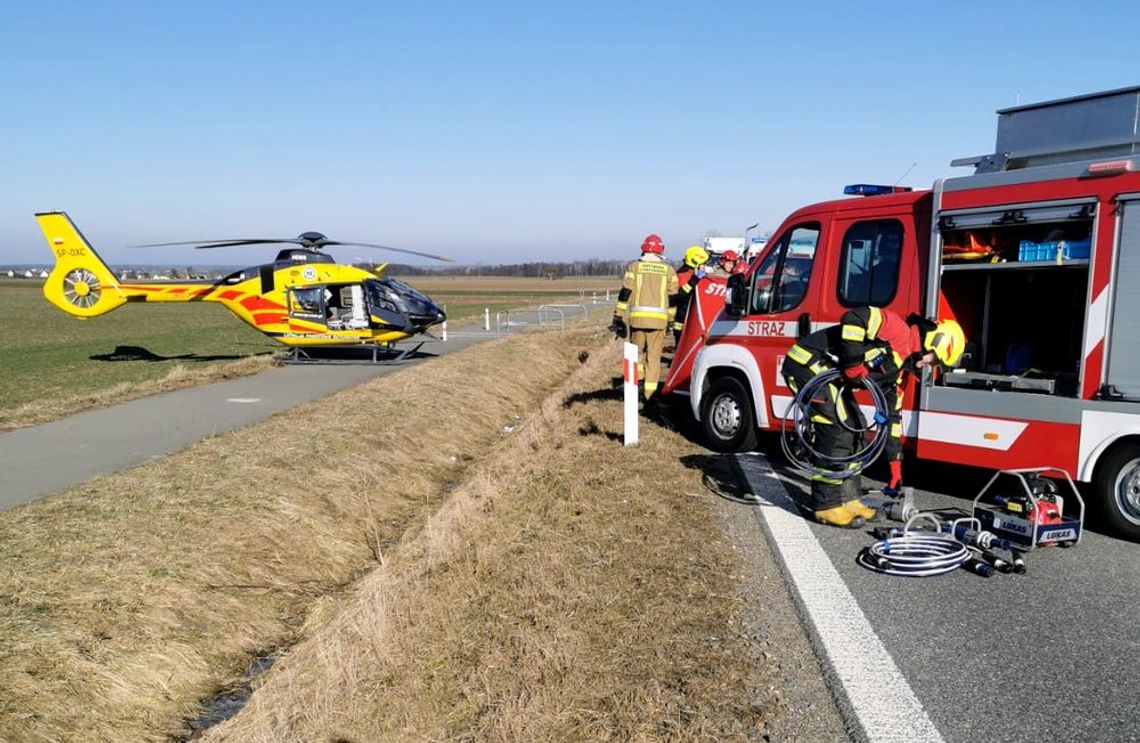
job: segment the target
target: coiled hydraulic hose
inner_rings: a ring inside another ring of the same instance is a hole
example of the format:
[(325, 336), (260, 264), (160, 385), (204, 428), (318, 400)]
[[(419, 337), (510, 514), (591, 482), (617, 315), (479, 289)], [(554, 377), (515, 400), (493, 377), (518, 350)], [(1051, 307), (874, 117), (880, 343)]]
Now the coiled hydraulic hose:
[[(920, 513), (908, 520), (901, 536), (884, 539), (864, 549), (857, 558), (857, 562), (864, 567), (882, 574), (911, 577), (925, 577), (941, 575), (952, 572), (967, 563), (972, 557), (967, 546), (950, 535), (942, 532), (942, 523), (930, 513)], [(915, 524), (923, 520), (929, 520), (934, 526), (934, 531), (914, 529)], [(988, 573), (977, 571), (984, 576)]]
[[(864, 446), (847, 456), (828, 455), (818, 451), (811, 444), (811, 401), (815, 395), (842, 375), (835, 369), (822, 371), (806, 383), (798, 392), (790, 406), (787, 417), (790, 421), (790, 427), (785, 428), (781, 440), (783, 450), (789, 462), (798, 469), (807, 473), (840, 480), (858, 475), (876, 459), (882, 451), (889, 435), (889, 411), (887, 399), (878, 384), (866, 377), (861, 382), (870, 393), (874, 404), (874, 416), (865, 428), (854, 426), (846, 421), (839, 422), (844, 427), (860, 436), (864, 441)], [(867, 433), (873, 433), (869, 441), (865, 440)]]

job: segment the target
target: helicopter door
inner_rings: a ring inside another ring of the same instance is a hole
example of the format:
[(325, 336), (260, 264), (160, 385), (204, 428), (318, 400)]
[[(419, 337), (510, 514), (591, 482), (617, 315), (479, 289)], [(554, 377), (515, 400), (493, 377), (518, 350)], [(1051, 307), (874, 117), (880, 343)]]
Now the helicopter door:
[(325, 321), (329, 329), (338, 331), (347, 330), (356, 331), (369, 329), (369, 322), (363, 296), (363, 286), (358, 285), (336, 285), (325, 287), (322, 295)]
[(347, 327), (355, 329), (364, 329), (369, 327), (368, 313), (365, 304), (363, 286), (359, 284), (356, 284), (342, 288), (342, 303), (349, 307), (351, 312), (345, 319)]
[(275, 270), (273, 265), (263, 265), (259, 267), (259, 275), (262, 294), (268, 294), (274, 290), (274, 278)]
[(323, 294), (325, 290), (324, 286), (311, 286), (309, 287), (294, 287), (289, 289), (288, 296), (288, 310), (291, 317), (324, 324), (325, 319)]

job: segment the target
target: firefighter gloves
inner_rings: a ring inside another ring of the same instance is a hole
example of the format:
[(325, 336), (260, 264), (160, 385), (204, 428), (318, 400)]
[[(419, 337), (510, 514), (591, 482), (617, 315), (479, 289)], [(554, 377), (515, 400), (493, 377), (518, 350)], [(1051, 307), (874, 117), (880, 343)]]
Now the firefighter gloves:
[(627, 327), (625, 322), (622, 318), (615, 316), (612, 321), (609, 330), (614, 333), (615, 337), (619, 339), (623, 339), (627, 337)]

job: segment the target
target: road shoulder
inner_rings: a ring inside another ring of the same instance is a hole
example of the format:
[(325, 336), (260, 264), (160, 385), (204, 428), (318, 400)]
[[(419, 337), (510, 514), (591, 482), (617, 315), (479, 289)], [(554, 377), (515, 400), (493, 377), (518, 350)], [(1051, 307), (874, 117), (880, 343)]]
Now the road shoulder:
[(783, 576), (752, 507), (715, 497), (718, 520), (733, 551), (739, 556), (737, 578), (741, 600), (744, 606), (743, 623), (739, 630), (747, 640), (745, 644), (753, 654), (756, 665), (767, 669), (767, 683), (754, 692), (779, 712), (766, 720), (761, 740), (810, 742), (851, 741), (824, 677), (824, 672), (812, 648)]

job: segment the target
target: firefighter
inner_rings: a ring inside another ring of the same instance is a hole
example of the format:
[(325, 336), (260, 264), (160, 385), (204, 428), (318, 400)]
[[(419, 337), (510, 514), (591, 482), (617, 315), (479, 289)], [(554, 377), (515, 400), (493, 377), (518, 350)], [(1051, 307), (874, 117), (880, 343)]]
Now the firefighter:
[(716, 266), (715, 273), (718, 276), (725, 277), (729, 276), (738, 271), (738, 267), (744, 266), (739, 260), (739, 256), (735, 250), (726, 250), (719, 258)]
[(707, 251), (699, 246), (691, 246), (685, 250), (682, 268), (678, 271), (679, 293), (675, 308), (675, 315), (672, 321), (672, 331), (675, 343), (679, 339), (687, 313), (695, 291), (699, 283), (707, 274), (705, 266), (710, 257)]
[(643, 395), (647, 400), (653, 397), (660, 379), (661, 356), (670, 318), (670, 310), (675, 307), (679, 290), (679, 284), (676, 271), (663, 257), (665, 248), (659, 235), (649, 234), (641, 245), (642, 256), (627, 267), (611, 327), (619, 335), (625, 335), (628, 326), (628, 337), (639, 349), (638, 375), (644, 379)]
[[(964, 334), (956, 320), (944, 320), (937, 323), (913, 314), (905, 320), (892, 311), (874, 307), (864, 307), (847, 311), (838, 325), (822, 329), (801, 339), (789, 349), (781, 371), (790, 389), (795, 392), (814, 376), (826, 370), (840, 368), (844, 381), (855, 386), (868, 377), (880, 387), (888, 404), (888, 436), (884, 450), (890, 467), (890, 481), (884, 492), (897, 494), (902, 482), (902, 387), (906, 373), (916, 373), (925, 366), (936, 363), (948, 368), (957, 365), (966, 344)], [(852, 400), (838, 384), (829, 384), (811, 403), (810, 417), (814, 434), (813, 446), (824, 456), (838, 459), (852, 455), (861, 444), (860, 434), (850, 429), (863, 427), (860, 416)], [(836, 526), (856, 527), (877, 517), (877, 512), (861, 503), (857, 476), (839, 479), (816, 472), (812, 478), (813, 510), (818, 521)]]

